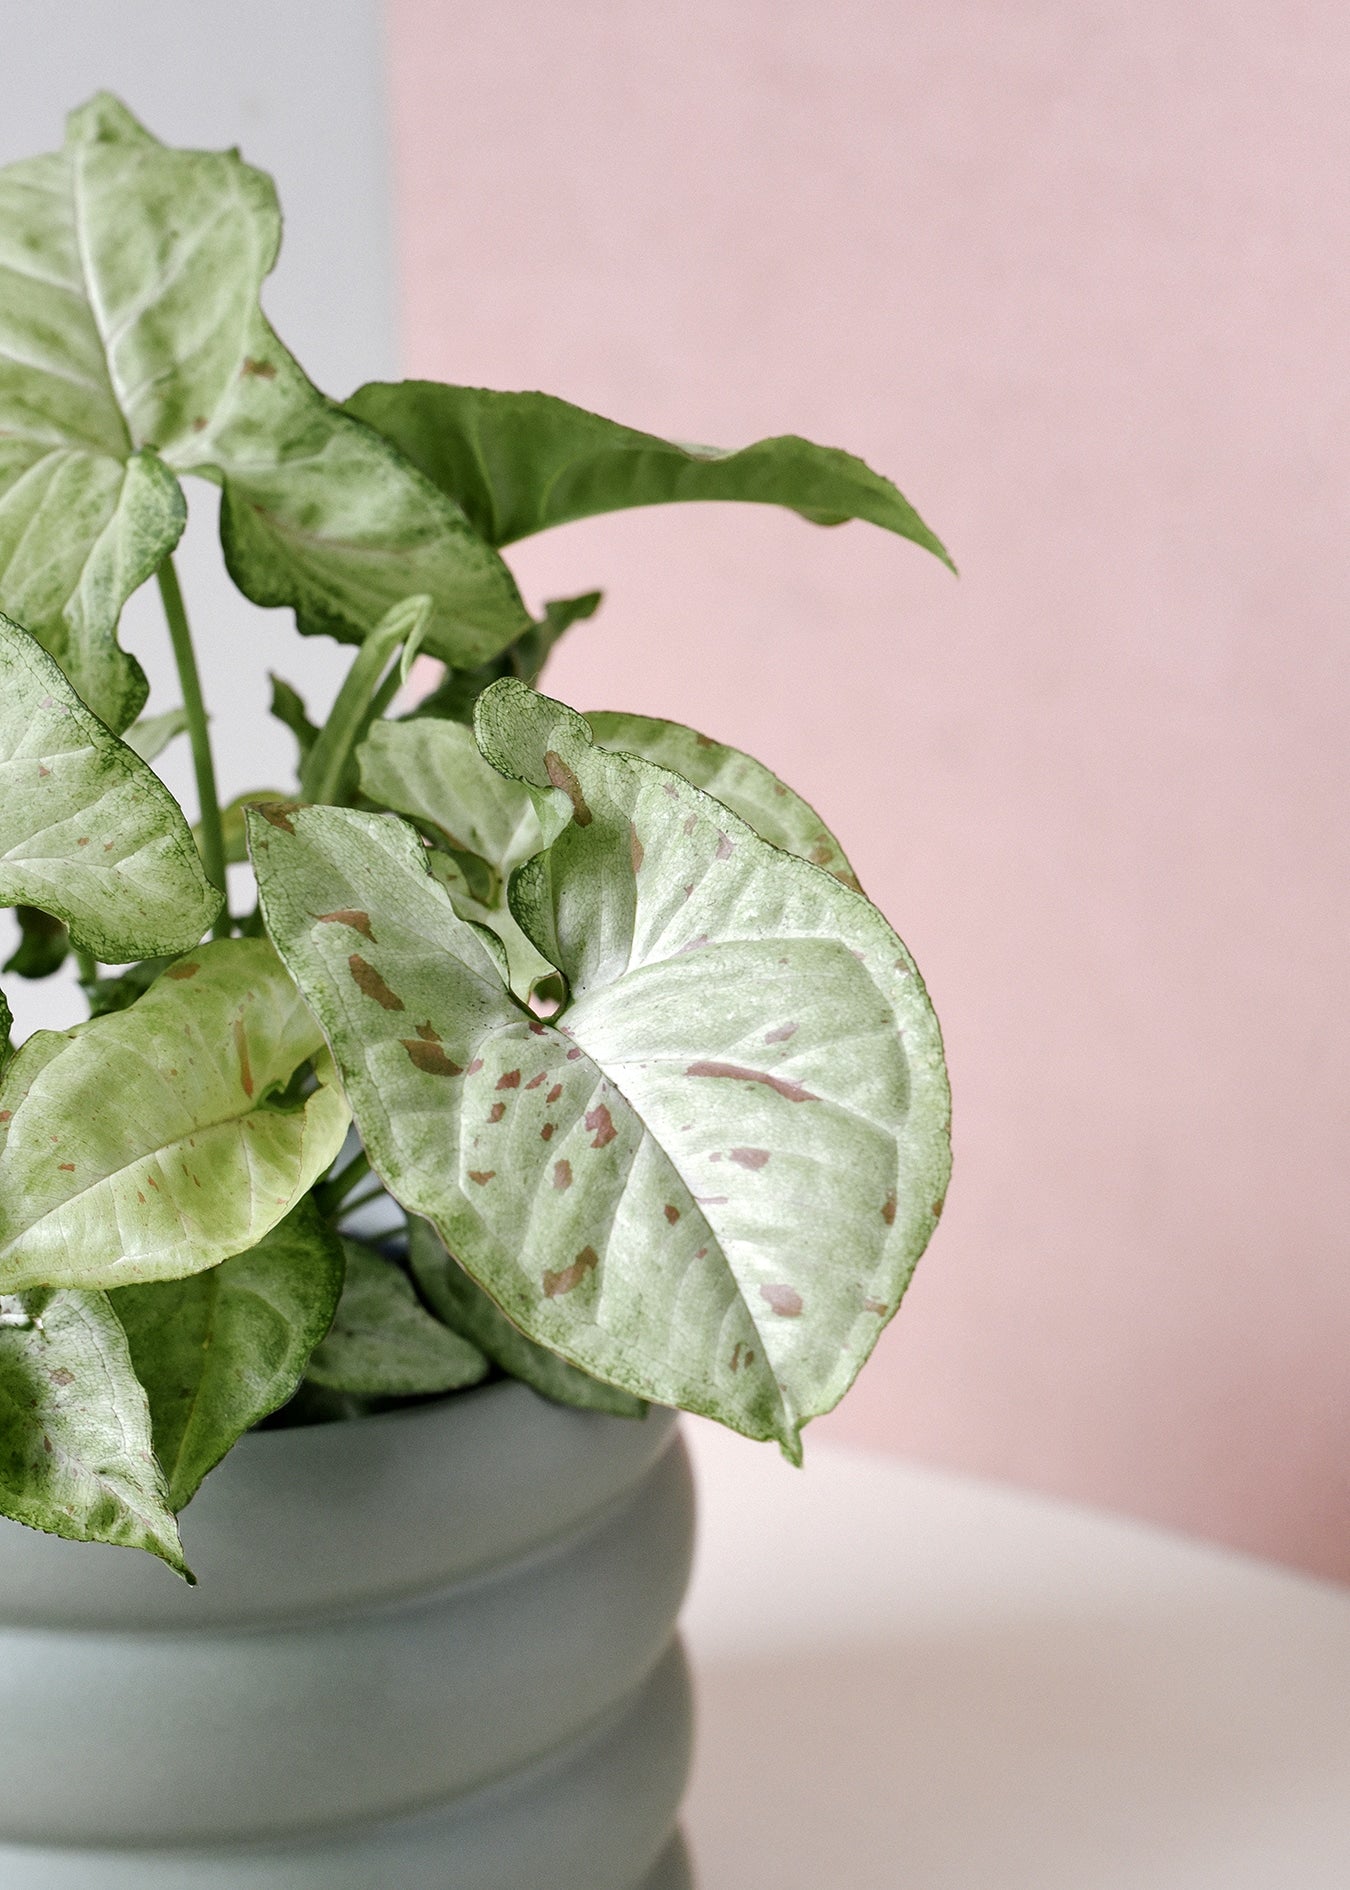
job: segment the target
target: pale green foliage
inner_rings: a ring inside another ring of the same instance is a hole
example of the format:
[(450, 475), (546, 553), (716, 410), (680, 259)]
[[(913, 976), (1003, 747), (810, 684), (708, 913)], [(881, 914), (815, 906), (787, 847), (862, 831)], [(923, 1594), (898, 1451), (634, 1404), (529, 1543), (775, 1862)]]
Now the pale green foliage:
[(151, 1450), (151, 1424), (146, 1395), (133, 1369), (125, 1334), (104, 1293), (39, 1290), (18, 1297), (0, 1296), (0, 1514), (28, 1526), (79, 1541), (98, 1541), (149, 1550), (181, 1574), (187, 1573), (164, 1478)]
[(442, 1393), (480, 1383), (491, 1367), (480, 1348), (426, 1312), (400, 1266), (360, 1242), (348, 1239), (341, 1243), (346, 1257), (346, 1282), (332, 1328), (309, 1362), (309, 1379), (326, 1389), (364, 1396), (404, 1396)]
[(76, 943), (109, 963), (181, 952), (198, 941), (219, 910), (219, 897), (206, 880), (189, 829), (174, 799), (150, 768), (85, 707), (52, 659), (20, 627), (0, 616), (0, 903), (33, 905), (65, 921)]
[(193, 1274), (256, 1245), (324, 1172), (340, 1148), (350, 1117), (339, 1090), (325, 1079), (306, 1097), (287, 1090), (306, 1061), (322, 1057), (322, 1038), (307, 1007), (265, 940), (239, 939), (212, 943), (174, 964), (131, 1009), (96, 1018), (67, 1032), (38, 1032), (18, 1051), (0, 1086), (0, 1290), (11, 1292), (33, 1285), (108, 1287)]
[(731, 500), (783, 505), (822, 525), (864, 519), (912, 540), (950, 564), (946, 550), (895, 486), (852, 455), (786, 434), (734, 451), (678, 443), (620, 425), (555, 397), (535, 392), (504, 392), (411, 381), (366, 384), (347, 403), (348, 409), (377, 428), (443, 491), (453, 495), (488, 542), (501, 547), (561, 523), (612, 511), (674, 501)]
[(188, 731), (187, 711), (182, 707), (140, 719), (124, 733), (123, 740), (144, 762), (151, 763), (177, 738)]
[(796, 1453), (801, 1422), (838, 1402), (893, 1310), (940, 1210), (948, 1172), (948, 1101), (936, 1023), (908, 954), (877, 911), (826, 873), (762, 842), (728, 810), (664, 768), (594, 748), (582, 718), (515, 683), (499, 682), (479, 702), (478, 728), (485, 755), (543, 796), (561, 787), (573, 804), (572, 823), (513, 880), (513, 913), (542, 952), (568, 976), (572, 1000), (554, 1025), (532, 1018), (504, 989), (492, 955), (427, 874), (412, 834), (385, 818), (329, 808), (297, 811), (284, 834), (251, 817), (251, 837), (269, 933), (325, 1027), (373, 1163), (403, 1206), (433, 1222), (448, 1248), (524, 1332), (575, 1364), (638, 1395), (708, 1413)]
[(172, 1508), (180, 1511), (240, 1436), (287, 1401), (300, 1383), (311, 1352), (330, 1326), (343, 1285), (343, 1249), (307, 1197), (254, 1248), (190, 1277), (121, 1288), (107, 1296), (127, 1335), (132, 1363), (149, 1399), (155, 1453), (166, 1474)]

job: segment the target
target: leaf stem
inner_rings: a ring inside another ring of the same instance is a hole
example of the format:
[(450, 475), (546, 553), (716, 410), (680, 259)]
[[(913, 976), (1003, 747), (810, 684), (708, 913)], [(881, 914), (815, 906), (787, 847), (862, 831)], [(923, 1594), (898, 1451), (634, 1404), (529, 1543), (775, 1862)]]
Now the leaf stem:
[(359, 1148), (347, 1164), (314, 1189), (315, 1204), (325, 1217), (331, 1217), (371, 1171), (369, 1156), (364, 1148)]
[[(196, 779), (204, 872), (223, 897), (227, 892), (224, 843), (218, 794), (207, 720), (193, 644), (183, 598), (172, 556), (166, 557), (158, 568), (157, 579), (181, 686)], [(213, 937), (229, 936), (231, 925), (227, 901), (213, 926)]]
[(332, 804), (338, 801), (350, 756), (375, 715), (382, 713), (398, 686), (399, 670), (388, 679), (384, 672), (402, 646), (419, 638), (430, 608), (430, 600), (418, 594), (395, 605), (363, 642), (340, 688), (329, 715), (300, 770), (300, 798), (309, 803)]

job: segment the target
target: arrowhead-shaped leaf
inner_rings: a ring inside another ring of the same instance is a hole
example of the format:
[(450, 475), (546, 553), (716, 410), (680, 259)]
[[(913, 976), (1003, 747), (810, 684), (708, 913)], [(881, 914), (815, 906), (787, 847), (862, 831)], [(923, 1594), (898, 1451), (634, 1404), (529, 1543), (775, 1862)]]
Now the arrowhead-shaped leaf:
[(102, 94), (70, 117), (65, 150), (0, 171), (0, 605), (30, 624), (96, 710), (116, 728), (130, 723), (146, 692), (139, 669), (115, 647), (114, 630), (122, 602), (175, 545), (185, 514), (173, 471), (194, 471), (223, 484), (222, 533), (232, 576), (255, 602), (294, 607), (300, 628), (356, 641), (408, 592), (429, 592), (436, 603), (427, 647), (453, 663), (477, 664), (507, 645), (530, 621), (508, 571), (456, 506), (406, 463), (387, 441), (321, 396), (278, 340), (259, 308), (259, 286), (276, 261), (281, 224), (271, 181), (230, 153), (171, 150), (152, 138), (116, 100)]
[(503, 1372), (526, 1383), (543, 1396), (572, 1407), (602, 1411), (617, 1416), (640, 1419), (649, 1409), (645, 1401), (587, 1374), (531, 1340), (510, 1322), (489, 1296), (449, 1254), (430, 1223), (413, 1216), (409, 1222), (409, 1259), (421, 1293), (445, 1323), (475, 1343)]
[(220, 897), (207, 881), (189, 829), (175, 800), (153, 771), (84, 706), (53, 660), (18, 626), (0, 616), (0, 903), (33, 905), (65, 921), (76, 944), (109, 964), (180, 952), (196, 943), (219, 911)]
[(344, 1240), (346, 1283), (332, 1328), (310, 1361), (308, 1375), (311, 1381), (328, 1389), (363, 1396), (411, 1396), (441, 1393), (478, 1383), (489, 1373), (489, 1360), (478, 1347), (423, 1309), (405, 1273), (395, 1263), (356, 1240)]
[(708, 1413), (796, 1452), (801, 1423), (839, 1401), (893, 1311), (940, 1211), (949, 1166), (947, 1089), (936, 1022), (909, 955), (879, 913), (824, 872), (763, 842), (723, 806), (660, 766), (594, 748), (581, 717), (506, 681), (481, 698), (478, 721), (483, 752), (542, 796), (559, 787), (573, 804), (572, 824), (514, 878), (511, 907), (539, 949), (568, 976), (571, 1001), (552, 1025), (531, 1016), (504, 991), (491, 953), (426, 873), (415, 836), (389, 819), (332, 808), (297, 811), (284, 835), (253, 819), (250, 832), (268, 930), (324, 1025), (373, 1164), (404, 1207), (431, 1220), (449, 1249), (529, 1337), (634, 1394)]
[(611, 751), (635, 755), (677, 772), (731, 809), (766, 841), (823, 868), (856, 892), (862, 889), (840, 845), (812, 807), (754, 757), (677, 723), (626, 713), (588, 712), (585, 718), (598, 745)]
[(239, 939), (211, 943), (172, 965), (131, 1008), (100, 1016), (66, 1033), (38, 1032), (24, 1044), (0, 1085), (0, 1292), (37, 1285), (105, 1287), (187, 1276), (256, 1246), (334, 1160), (350, 1116), (336, 1085), (324, 1080), (309, 1094), (296, 1094), (292, 1081), (311, 1058), (324, 1063), (322, 1038), (309, 1011), (265, 940)]
[(97, 1541), (149, 1550), (181, 1574), (187, 1574), (163, 1476), (152, 1452), (150, 1415), (145, 1393), (135, 1376), (124, 1331), (102, 1293), (39, 1291), (0, 1299), (0, 1514), (39, 1530), (78, 1541)]
[(179, 1512), (242, 1434), (287, 1401), (299, 1386), (312, 1352), (331, 1324), (343, 1283), (343, 1250), (307, 1197), (254, 1248), (192, 1277), (118, 1289), (108, 1298), (127, 1335), (132, 1363), (149, 1400), (155, 1451), (167, 1477), (172, 1508)]
[(786, 434), (734, 451), (676, 443), (617, 424), (553, 396), (532, 392), (500, 392), (421, 381), (366, 384), (347, 402), (347, 408), (381, 432), (444, 493), (458, 501), (488, 543), (504, 546), (558, 524), (598, 514), (673, 501), (730, 500), (783, 505), (822, 525), (865, 519), (915, 542), (951, 565), (949, 554), (897, 488), (855, 456)]

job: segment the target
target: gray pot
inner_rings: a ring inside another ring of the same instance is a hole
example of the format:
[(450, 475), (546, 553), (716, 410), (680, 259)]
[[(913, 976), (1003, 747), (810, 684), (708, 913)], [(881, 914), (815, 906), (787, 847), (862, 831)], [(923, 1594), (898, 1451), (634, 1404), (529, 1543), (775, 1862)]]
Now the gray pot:
[(689, 1881), (671, 1834), (688, 1764), (689, 1686), (673, 1626), (688, 1574), (694, 1520), (688, 1462), (671, 1414), (656, 1410), (642, 1423), (565, 1410), (510, 1382), (393, 1415), (245, 1437), (184, 1515), (185, 1546), (202, 1586), (192, 1591), (145, 1555), (63, 1542), (0, 1522), (0, 1884), (7, 1890), (673, 1890)]

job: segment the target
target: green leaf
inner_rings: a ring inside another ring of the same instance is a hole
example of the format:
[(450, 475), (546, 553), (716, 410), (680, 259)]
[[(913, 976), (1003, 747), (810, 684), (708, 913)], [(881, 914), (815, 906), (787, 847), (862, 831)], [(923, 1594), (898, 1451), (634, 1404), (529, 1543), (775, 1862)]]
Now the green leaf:
[(288, 729), (296, 741), (298, 752), (298, 765), (303, 765), (320, 733), (318, 728), (310, 719), (304, 702), (294, 687), (273, 672), (270, 676), (272, 692), (269, 712)]
[(733, 500), (783, 505), (822, 525), (862, 519), (906, 537), (951, 565), (950, 555), (895, 486), (852, 455), (787, 434), (735, 451), (675, 443), (617, 424), (553, 396), (533, 392), (507, 393), (421, 381), (366, 384), (351, 397), (346, 408), (379, 430), (444, 493), (458, 501), (487, 542), (502, 547), (552, 526), (612, 511), (674, 501)]
[(426, 871), (416, 836), (385, 817), (334, 809), (299, 810), (284, 834), (251, 817), (250, 834), (266, 925), (325, 1028), (373, 1166), (403, 1207), (432, 1221), (449, 1250), (528, 1337), (637, 1396), (706, 1413), (798, 1452), (800, 1425), (842, 1397), (894, 1309), (940, 1212), (949, 1166), (949, 1099), (936, 1020), (909, 955), (878, 911), (827, 873), (763, 842), (731, 812), (667, 769), (592, 747), (582, 718), (513, 682), (498, 682), (479, 702), (479, 739), (488, 757), (543, 796), (560, 787), (573, 803), (572, 824), (514, 875), (511, 909), (538, 949), (567, 975), (571, 1002), (547, 1025), (512, 1000), (479, 933), (462, 922)]
[(307, 1197), (255, 1247), (193, 1277), (121, 1288), (108, 1297), (127, 1335), (133, 1367), (149, 1399), (155, 1452), (167, 1475), (171, 1507), (179, 1512), (242, 1434), (287, 1401), (299, 1386), (311, 1353), (331, 1325), (343, 1283), (343, 1250)]
[(185, 515), (174, 473), (195, 472), (223, 486), (221, 536), (234, 581), (257, 603), (294, 607), (299, 628), (356, 641), (406, 593), (428, 592), (435, 600), (427, 647), (451, 663), (480, 663), (510, 642), (529, 622), (509, 571), (455, 506), (383, 439), (318, 393), (279, 341), (259, 308), (259, 287), (276, 262), (281, 224), (272, 182), (232, 153), (173, 150), (153, 139), (116, 100), (103, 93), (70, 117), (64, 151), (0, 171), (0, 605), (29, 622), (96, 710), (115, 727), (127, 726), (144, 700), (144, 679), (113, 637), (120, 605), (174, 547)]
[(598, 745), (611, 751), (633, 754), (675, 771), (728, 807), (770, 843), (824, 868), (852, 890), (862, 889), (840, 845), (812, 807), (761, 763), (742, 751), (718, 742), (681, 724), (627, 713), (588, 712), (585, 718)]
[(595, 590), (572, 598), (546, 601), (543, 616), (494, 659), (473, 669), (450, 669), (437, 687), (417, 704), (407, 719), (434, 716), (470, 722), (476, 697), (495, 680), (509, 675), (535, 686), (556, 643), (573, 624), (591, 618), (601, 605), (603, 593)]
[(174, 960), (160, 956), (133, 964), (116, 976), (100, 975), (80, 979), (80, 984), (88, 1002), (91, 1018), (127, 1009), (141, 998)]
[[(287, 796), (277, 789), (262, 788), (248, 791), (235, 797), (221, 809), (222, 844), (226, 864), (240, 864), (247, 859), (245, 816), (248, 808), (287, 802)], [(194, 836), (198, 836), (201, 829), (194, 827)]]
[(186, 950), (200, 938), (220, 909), (220, 897), (207, 880), (186, 822), (174, 798), (152, 770), (87, 709), (49, 655), (20, 626), (0, 618), (0, 903), (34, 905), (66, 922), (76, 945), (110, 964)]
[(189, 1580), (165, 1482), (152, 1452), (150, 1415), (145, 1394), (134, 1373), (126, 1337), (104, 1294), (95, 1292), (38, 1292), (0, 1298), (0, 1514), (33, 1528), (78, 1541), (97, 1541), (148, 1550)]
[(511, 1323), (482, 1288), (450, 1257), (431, 1224), (415, 1217), (409, 1221), (409, 1258), (420, 1292), (442, 1320), (479, 1348), (498, 1368), (557, 1403), (638, 1419), (648, 1411), (646, 1401), (592, 1377), (529, 1339)]
[(520, 784), (507, 780), (483, 759), (470, 728), (458, 722), (427, 718), (395, 723), (376, 722), (358, 753), (362, 792), (370, 801), (409, 817), (455, 855), (481, 860), (491, 868), (488, 887), (472, 885), (459, 862), (432, 862), (461, 918), (487, 926), (503, 942), (512, 986), (522, 996), (554, 970), (517, 925), (506, 901), (506, 885), (513, 870), (565, 827), (572, 811), (564, 794), (546, 796), (542, 812)]
[(123, 736), (124, 741), (145, 763), (153, 762), (174, 739), (187, 732), (189, 725), (186, 708), (180, 707), (137, 721)]
[(3, 992), (0, 992), (0, 1077), (13, 1057), (12, 1035), (13, 1019), (11, 1008)]
[[(13, 1059), (0, 1086), (0, 1292), (37, 1286), (111, 1287), (198, 1273), (258, 1244), (329, 1166), (343, 1141), (350, 1114), (329, 1073), (320, 1030), (266, 941), (237, 938), (208, 944), (169, 967), (132, 1008), (98, 1017), (67, 1032), (36, 1032)], [(297, 1095), (292, 1081), (316, 1058), (320, 1081), (311, 1094)]]
[(14, 910), (21, 934), (20, 943), (2, 969), (28, 979), (42, 979), (55, 973), (64, 964), (69, 952), (70, 940), (66, 925), (34, 907), (20, 905)]
[(411, 1396), (448, 1392), (479, 1383), (489, 1372), (489, 1363), (482, 1350), (426, 1312), (399, 1266), (359, 1241), (343, 1239), (347, 1265), (346, 1282), (332, 1329), (309, 1362), (309, 1380), (327, 1389), (365, 1396)]

